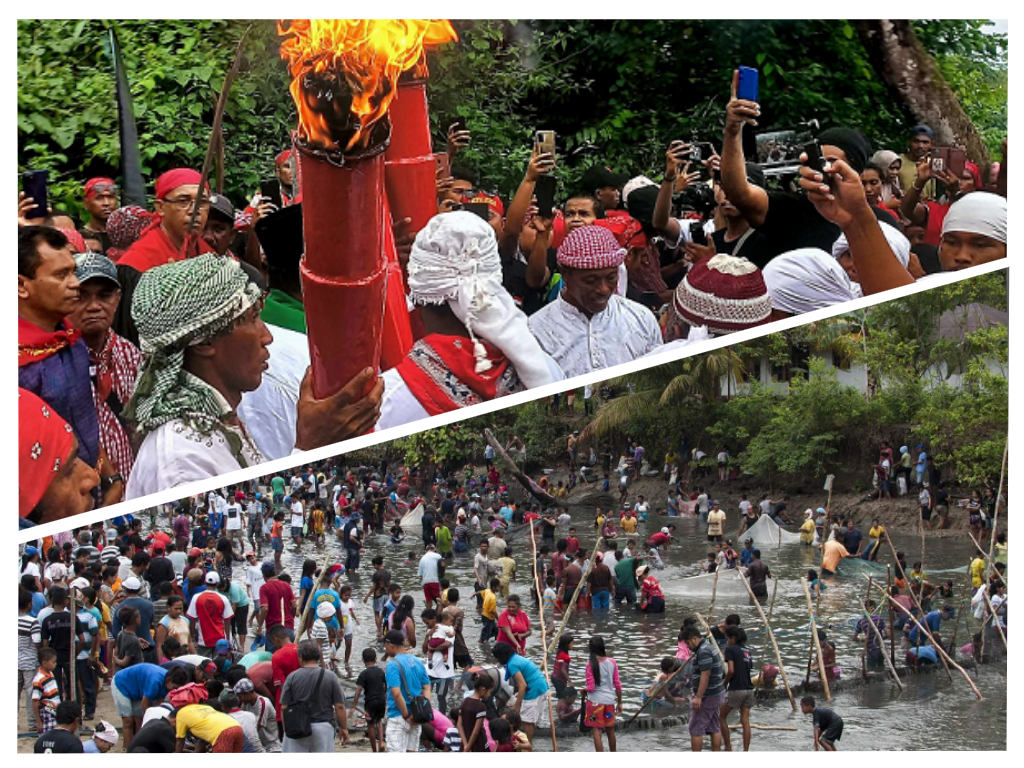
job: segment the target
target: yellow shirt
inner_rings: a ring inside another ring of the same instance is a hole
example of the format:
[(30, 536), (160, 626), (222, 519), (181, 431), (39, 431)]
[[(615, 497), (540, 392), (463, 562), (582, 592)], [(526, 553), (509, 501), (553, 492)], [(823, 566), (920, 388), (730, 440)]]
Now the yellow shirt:
[(497, 621), (497, 603), (495, 594), (489, 589), (482, 590), (483, 601), (482, 608), (482, 616), (490, 620)]
[(869, 535), (869, 538), (875, 539), (879, 539), (885, 532), (884, 526), (878, 525), (880, 526), (870, 528), (868, 535)]
[(972, 579), (972, 587), (976, 588), (981, 586), (983, 582), (985, 564), (984, 559), (979, 556), (970, 563), (970, 571)]
[(637, 529), (637, 519), (631, 516), (622, 519), (621, 524), (623, 531), (627, 533), (635, 533)]
[(212, 745), (219, 737), (223, 731), (229, 728), (239, 726), (238, 722), (228, 715), (215, 710), (210, 706), (199, 704), (192, 704), (179, 709), (176, 716), (176, 737), (182, 739), (188, 733)]
[(801, 542), (805, 544), (812, 544), (813, 542), (815, 531), (815, 526), (813, 521), (811, 518), (807, 518), (801, 526), (800, 530), (801, 538)]

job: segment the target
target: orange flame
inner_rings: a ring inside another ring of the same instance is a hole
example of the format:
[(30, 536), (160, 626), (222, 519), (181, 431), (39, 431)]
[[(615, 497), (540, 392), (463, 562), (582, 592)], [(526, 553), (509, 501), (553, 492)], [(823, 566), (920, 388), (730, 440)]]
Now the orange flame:
[(299, 113), (299, 137), (308, 143), (331, 149), (347, 150), (367, 146), (373, 126), (385, 115), (394, 96), (399, 75), (418, 65), (426, 48), (457, 40), (457, 35), (447, 20), (406, 19), (376, 20), (282, 20), (278, 22), (278, 34), (284, 37), (279, 53), (287, 62), (293, 79), (290, 89)]

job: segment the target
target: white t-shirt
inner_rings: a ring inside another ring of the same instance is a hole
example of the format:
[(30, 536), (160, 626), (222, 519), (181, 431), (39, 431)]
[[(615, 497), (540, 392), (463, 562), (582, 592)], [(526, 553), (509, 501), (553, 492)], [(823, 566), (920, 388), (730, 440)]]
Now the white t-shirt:
[(742, 515), (747, 515), (752, 506), (748, 500), (742, 500), (739, 504), (739, 508)]
[(729, 457), (727, 451), (720, 451), (717, 456), (717, 461), (721, 463), (727, 462)]
[(770, 515), (771, 509), (771, 499), (764, 499), (758, 504), (762, 515)]
[(708, 535), (723, 535), (723, 528), (726, 518), (726, 513), (720, 509), (719, 510), (710, 512), (708, 516)]
[(438, 552), (426, 552), (420, 561), (418, 572), (423, 585), (439, 582), (438, 564), (443, 558)]
[(21, 575), (31, 575), (39, 579), (41, 576), (39, 564), (34, 562), (29, 562), (24, 568)]
[(696, 501), (697, 505), (698, 511), (703, 513), (708, 511), (708, 504), (709, 498), (707, 494), (703, 493), (698, 496)]
[(567, 528), (571, 523), (571, 517), (568, 513), (564, 512), (560, 515), (559, 515), (556, 522), (560, 527)]
[(226, 504), (225, 510), (226, 520), (226, 530), (240, 530), (242, 527), (242, 508), (236, 503)]
[(297, 501), (292, 503), (291, 514), (291, 521), (290, 523), (292, 527), (302, 527), (304, 523), (304, 516), (302, 502)]
[(246, 567), (246, 582), (249, 588), (250, 596), (254, 599), (258, 601), (261, 587), (265, 583), (265, 579), (262, 573), (261, 565), (250, 565)]
[(344, 617), (344, 635), (348, 637), (353, 635), (355, 622), (355, 602), (351, 599), (347, 601), (340, 601), (341, 605), (340, 617)]
[(649, 512), (650, 505), (646, 501), (642, 503), (638, 503), (634, 505), (634, 510), (638, 515), (645, 514)]

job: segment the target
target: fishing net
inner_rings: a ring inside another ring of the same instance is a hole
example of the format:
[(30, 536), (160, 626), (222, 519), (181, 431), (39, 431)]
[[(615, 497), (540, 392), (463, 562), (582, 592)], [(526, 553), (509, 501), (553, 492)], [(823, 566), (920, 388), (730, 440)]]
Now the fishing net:
[(417, 530), (421, 527), (425, 509), (424, 505), (421, 503), (401, 518), (400, 525), (404, 531), (408, 532), (410, 529)]
[(839, 562), (835, 575), (840, 578), (856, 579), (860, 580), (867, 576), (880, 577), (884, 577), (887, 570), (885, 564), (865, 560), (859, 557), (844, 557)]
[[(704, 574), (683, 578), (672, 578), (666, 573), (657, 573), (663, 593), (668, 597), (675, 597), (693, 603), (708, 603), (711, 599), (715, 578), (715, 574)], [(717, 603), (734, 604), (750, 600), (738, 569), (721, 570), (715, 592)]]
[(800, 542), (800, 534), (787, 531), (782, 528), (770, 517), (766, 515), (761, 515), (756, 523), (739, 536), (744, 540), (749, 537), (753, 540), (755, 546), (767, 548), (774, 546), (779, 546), (780, 536), (782, 544), (796, 544)]

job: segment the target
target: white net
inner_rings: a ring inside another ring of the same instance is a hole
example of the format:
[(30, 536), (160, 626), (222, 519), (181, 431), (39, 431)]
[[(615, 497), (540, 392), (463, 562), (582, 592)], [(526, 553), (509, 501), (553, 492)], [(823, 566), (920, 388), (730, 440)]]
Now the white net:
[(401, 518), (400, 525), (407, 534), (411, 528), (415, 533), (422, 525), (422, 519), (424, 515), (424, 506), (421, 502), (418, 506)]
[[(714, 574), (705, 574), (684, 578), (668, 578), (661, 572), (656, 574), (661, 582), (662, 590), (667, 597), (675, 597), (693, 603), (705, 603), (710, 602), (715, 579)], [(718, 580), (716, 592), (716, 603), (734, 604), (750, 600), (749, 596), (737, 569), (721, 570)]]
[(782, 544), (789, 544), (800, 543), (800, 533), (792, 533), (783, 529), (770, 517), (762, 514), (753, 526), (743, 533), (738, 535), (738, 539), (744, 541), (748, 538), (753, 539), (755, 547), (763, 548), (778, 547), (780, 542), (780, 535)]

